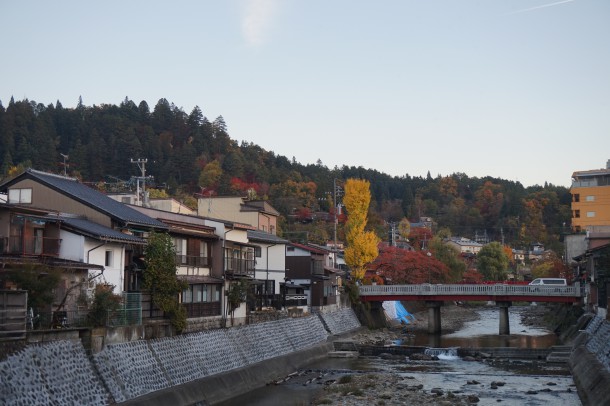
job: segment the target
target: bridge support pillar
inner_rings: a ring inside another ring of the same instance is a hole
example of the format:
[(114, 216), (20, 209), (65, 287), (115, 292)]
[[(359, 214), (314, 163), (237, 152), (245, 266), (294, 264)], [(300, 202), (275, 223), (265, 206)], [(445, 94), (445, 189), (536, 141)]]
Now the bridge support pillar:
[(428, 334), (441, 334), (441, 307), (444, 303), (441, 301), (426, 301), (426, 305), (428, 308)]
[(499, 308), (499, 335), (510, 335), (509, 314), (509, 308), (513, 303), (509, 301), (500, 301), (495, 303)]

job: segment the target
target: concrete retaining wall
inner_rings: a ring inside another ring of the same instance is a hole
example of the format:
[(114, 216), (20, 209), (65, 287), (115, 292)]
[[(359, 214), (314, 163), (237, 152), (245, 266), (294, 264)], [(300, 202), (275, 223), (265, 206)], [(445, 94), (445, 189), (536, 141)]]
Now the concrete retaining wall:
[(574, 340), (574, 347), (570, 356), (569, 363), (578, 391), (579, 397), (584, 405), (610, 405), (610, 323), (599, 316), (595, 316)]
[(319, 315), (328, 332), (333, 335), (341, 334), (343, 332), (351, 330), (360, 327), (360, 322), (351, 308), (344, 308), (333, 312), (327, 313), (319, 313)]
[(328, 338), (330, 334), (342, 334), (360, 327), (358, 320), (351, 309), (341, 309), (335, 312), (296, 318), (292, 318), (226, 329), (213, 330), (151, 340), (142, 340), (110, 345), (89, 358), (80, 342), (58, 341), (30, 346), (0, 362), (0, 398), (8, 405), (105, 405), (114, 403), (181, 406), (202, 402), (212, 404), (246, 392), (289, 373), (331, 350)]

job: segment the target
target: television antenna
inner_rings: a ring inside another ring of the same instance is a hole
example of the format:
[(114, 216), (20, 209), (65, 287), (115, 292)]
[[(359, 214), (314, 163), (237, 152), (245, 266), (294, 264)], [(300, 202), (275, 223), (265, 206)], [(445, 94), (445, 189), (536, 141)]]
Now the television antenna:
[(67, 177), (67, 161), (69, 157), (67, 154), (60, 153), (60, 154), (63, 158), (63, 165), (64, 173), (64, 177)]

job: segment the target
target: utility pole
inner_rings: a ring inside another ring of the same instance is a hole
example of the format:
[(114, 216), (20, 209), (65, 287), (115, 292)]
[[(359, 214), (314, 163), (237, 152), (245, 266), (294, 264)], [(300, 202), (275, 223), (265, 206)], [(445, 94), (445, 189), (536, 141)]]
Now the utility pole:
[(337, 268), (337, 232), (338, 218), (337, 213), (340, 209), (341, 205), (337, 203), (337, 197), (342, 195), (343, 191), (341, 187), (337, 185), (337, 180), (338, 179), (334, 178), (333, 183), (333, 193), (334, 215), (334, 244), (333, 248), (334, 254), (333, 258), (334, 262), (334, 268)]
[(137, 164), (141, 172), (141, 177), (136, 177), (137, 185), (136, 204), (140, 206), (140, 199), (140, 179), (142, 182), (142, 203), (146, 202), (145, 193), (145, 189), (146, 173), (145, 164), (147, 163), (147, 159), (136, 159), (138, 160), (131, 159), (131, 163)]

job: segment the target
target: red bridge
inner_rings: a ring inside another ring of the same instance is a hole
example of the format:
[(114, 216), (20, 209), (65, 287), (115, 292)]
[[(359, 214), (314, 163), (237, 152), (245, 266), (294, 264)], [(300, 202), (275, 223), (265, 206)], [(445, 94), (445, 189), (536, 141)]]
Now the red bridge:
[(368, 285), (359, 287), (360, 299), (366, 302), (401, 301), (425, 301), (429, 308), (428, 331), (434, 334), (441, 333), (440, 308), (444, 301), (494, 301), (500, 309), (500, 334), (510, 334), (508, 319), (508, 310), (513, 301), (575, 303), (580, 302), (584, 292), (579, 285), (573, 286), (541, 286), (498, 284), (493, 285), (457, 284), (438, 285), (422, 284), (420, 285)]

